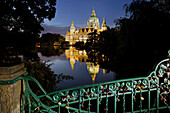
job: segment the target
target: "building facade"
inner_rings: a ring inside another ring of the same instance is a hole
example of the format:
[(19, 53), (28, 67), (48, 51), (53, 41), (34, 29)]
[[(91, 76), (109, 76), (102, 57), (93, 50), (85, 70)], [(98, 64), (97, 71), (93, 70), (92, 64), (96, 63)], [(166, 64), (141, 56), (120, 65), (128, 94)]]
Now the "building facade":
[(92, 13), (87, 22), (87, 27), (85, 28), (81, 28), (81, 26), (79, 30), (76, 30), (75, 25), (74, 27), (74, 23), (73, 21), (70, 28), (70, 32), (67, 31), (67, 32), (65, 36), (65, 41), (68, 41), (70, 45), (73, 45), (77, 42), (82, 42), (86, 43), (88, 38), (88, 34), (95, 31), (93, 30), (96, 30), (99, 35), (100, 33), (101, 32), (108, 29), (107, 28), (105, 17), (104, 19), (103, 17), (103, 22), (101, 28), (100, 27), (99, 19), (98, 18), (95, 13), (95, 11), (93, 8)]

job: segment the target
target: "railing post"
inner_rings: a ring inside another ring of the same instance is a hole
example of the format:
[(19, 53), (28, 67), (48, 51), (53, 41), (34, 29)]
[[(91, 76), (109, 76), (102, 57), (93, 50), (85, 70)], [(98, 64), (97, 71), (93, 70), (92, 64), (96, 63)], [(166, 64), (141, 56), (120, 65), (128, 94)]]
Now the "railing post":
[(91, 110), (90, 106), (91, 105), (90, 100), (92, 99), (88, 98), (88, 113), (90, 113), (90, 108)]
[(108, 113), (108, 94), (106, 94), (106, 113)]
[(125, 93), (123, 93), (123, 113), (125, 113)]
[(134, 90), (133, 86), (133, 82), (132, 80), (132, 84), (131, 97), (131, 101), (132, 103), (131, 108), (131, 112), (133, 113), (134, 105)]
[(142, 89), (140, 89), (140, 112), (142, 112), (142, 98), (141, 100), (142, 96)]
[(114, 113), (117, 113), (117, 98), (118, 94), (117, 89), (118, 91), (117, 87), (117, 83), (115, 83), (115, 88), (116, 86), (114, 97)]
[(115, 90), (114, 102), (114, 113), (116, 113), (117, 109), (116, 110), (117, 106), (116, 103), (117, 105), (117, 99), (116, 92)]
[(148, 77), (148, 113), (150, 113), (150, 81)]
[[(160, 94), (159, 96), (160, 92), (160, 88), (161, 87), (157, 86), (157, 113), (159, 113), (159, 98)], [(157, 83), (159, 86), (159, 78), (157, 76)]]
[(59, 101), (58, 108), (58, 113), (60, 113), (60, 103)]
[(97, 94), (98, 92), (97, 97), (97, 113), (99, 113), (99, 104), (100, 106), (99, 97), (99, 85), (97, 88)]
[(21, 64), (17, 65), (9, 67), (0, 67), (0, 113), (21, 113), (21, 110), (22, 102), (21, 102), (23, 93), (24, 91), (24, 87), (23, 82), (24, 81), (20, 80), (16, 82), (12, 82), (14, 81), (19, 77), (25, 73), (26, 71), (25, 67), (24, 69), (24, 64)]
[(79, 91), (79, 112), (81, 113), (81, 88)]

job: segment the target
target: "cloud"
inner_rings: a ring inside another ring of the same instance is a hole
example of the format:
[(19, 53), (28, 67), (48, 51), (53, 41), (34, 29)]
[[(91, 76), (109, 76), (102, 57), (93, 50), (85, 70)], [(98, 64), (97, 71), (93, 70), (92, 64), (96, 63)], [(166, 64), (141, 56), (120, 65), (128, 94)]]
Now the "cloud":
[(45, 30), (41, 32), (41, 34), (48, 33), (53, 33), (62, 34), (60, 35), (65, 36), (66, 32), (69, 31), (70, 27), (65, 27), (54, 25), (48, 25), (44, 24), (42, 25), (44, 29)]

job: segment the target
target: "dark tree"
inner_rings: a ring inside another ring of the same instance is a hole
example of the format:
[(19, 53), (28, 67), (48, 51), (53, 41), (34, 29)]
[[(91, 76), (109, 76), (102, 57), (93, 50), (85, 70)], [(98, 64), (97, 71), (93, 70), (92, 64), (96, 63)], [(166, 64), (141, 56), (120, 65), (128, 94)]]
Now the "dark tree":
[(55, 9), (56, 1), (57, 0), (1, 0), (0, 3), (0, 27), (1, 39), (0, 37), (1, 47), (2, 45), (7, 46), (17, 46), (15, 45), (27, 46), (33, 44), (35, 44), (31, 42), (35, 41), (39, 34), (43, 28), (41, 25), (44, 21), (44, 19), (49, 19), (50, 21), (53, 17), (54, 19), (56, 8)]
[(47, 34), (42, 34), (41, 38), (39, 39), (41, 44), (45, 43), (49, 43), (47, 44), (50, 45), (54, 46), (54, 43), (57, 42), (62, 43), (64, 41), (64, 37), (59, 34), (45, 33)]
[[(122, 18), (117, 21), (120, 28), (119, 44), (122, 46), (118, 49), (124, 53), (119, 57), (125, 60), (121, 63), (123, 68), (124, 66), (125, 68), (126, 73), (132, 73), (136, 74), (140, 72), (140, 75), (146, 75), (148, 71), (153, 69), (150, 67), (152, 67), (160, 60), (166, 57), (168, 49), (170, 49), (169, 42), (168, 34), (169, 34), (170, 18), (169, 0), (150, 0), (152, 1), (144, 0), (133, 0), (131, 4), (130, 5), (126, 7), (126, 13), (129, 14), (129, 18)], [(133, 70), (129, 68), (126, 67), (130, 67), (134, 69)]]
[(86, 44), (86, 47), (91, 48), (96, 48), (98, 40), (99, 40), (99, 35), (98, 37), (97, 31), (95, 31), (93, 32), (88, 34), (89, 37)]

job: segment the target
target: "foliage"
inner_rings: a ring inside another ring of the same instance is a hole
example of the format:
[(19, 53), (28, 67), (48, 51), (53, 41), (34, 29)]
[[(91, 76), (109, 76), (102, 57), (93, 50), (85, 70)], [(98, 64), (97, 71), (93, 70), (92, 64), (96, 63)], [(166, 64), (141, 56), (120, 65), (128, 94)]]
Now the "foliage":
[(19, 47), (21, 50), (21, 48), (35, 45), (35, 43), (33, 43), (39, 35), (39, 34), (43, 28), (40, 24), (44, 22), (44, 19), (49, 19), (50, 21), (53, 17), (54, 19), (56, 8), (55, 9), (56, 1), (57, 0), (40, 0), (42, 1), (36, 0), (37, 1), (29, 0), (1, 0), (0, 3), (0, 27), (1, 37), (0, 41), (1, 47), (4, 46), (8, 46)]
[[(36, 62), (34, 63), (28, 62), (26, 63), (27, 71), (28, 72), (30, 76), (32, 76), (37, 80), (38, 80), (44, 89), (48, 92), (52, 92), (57, 90), (57, 84), (63, 80), (64, 79), (68, 80), (75, 79), (72, 76), (60, 74), (53, 74), (55, 73), (51, 70), (50, 66), (53, 64), (50, 64), (46, 61), (42, 62), (38, 61), (40, 62)], [(41, 91), (35, 88), (33, 88), (33, 92), (34, 91), (38, 93), (42, 92)], [(31, 84), (31, 87), (35, 87), (34, 84), (35, 83)]]
[(10, 66), (8, 67), (16, 65), (21, 63), (21, 58), (18, 57), (18, 54), (15, 49), (11, 47), (11, 49), (9, 46), (8, 48), (1, 50), (0, 51), (0, 67), (6, 67)]
[(99, 39), (97, 32), (98, 31), (94, 31), (94, 32), (88, 34), (89, 36), (89, 37), (85, 46), (88, 48), (86, 49), (92, 49), (93, 47), (93, 49), (96, 48), (97, 48), (97, 43)]
[[(46, 19), (51, 20), (55, 15), (56, 7), (55, 9), (56, 1), (57, 0), (40, 0), (36, 1), (32, 0), (1, 0), (0, 3), (0, 31), (1, 35), (0, 42), (0, 51), (4, 52), (0, 56), (3, 62), (2, 63), (7, 66), (6, 64), (7, 62), (11, 62), (10, 66), (14, 64), (12, 63), (18, 59), (12, 59), (10, 58), (16, 54), (21, 54), (25, 57), (22, 58), (27, 58), (24, 60), (30, 60), (34, 59), (34, 61), (37, 57), (35, 50), (35, 45), (36, 41), (39, 36), (40, 33), (43, 29), (42, 24), (45, 18)], [(8, 50), (8, 48), (14, 48), (15, 50), (12, 55), (9, 55), (7, 51), (6, 53), (4, 50)], [(8, 56), (8, 59), (4, 58)]]
[(27, 71), (28, 72), (30, 76), (32, 76), (39, 81), (42, 86), (46, 91), (47, 89), (47, 92), (51, 92), (56, 90), (56, 84), (57, 86), (56, 78), (57, 74), (56, 76), (52, 70), (51, 72), (50, 65), (52, 64), (48, 64), (45, 62), (37, 62), (33, 63), (30, 62), (26, 63)]
[(48, 45), (52, 45), (53, 46), (55, 42), (59, 42), (61, 44), (63, 41), (64, 43), (64, 37), (59, 34), (45, 33), (47, 34), (43, 34), (41, 37), (39, 41), (40, 41), (41, 45), (45, 44), (46, 42), (47, 44)]

